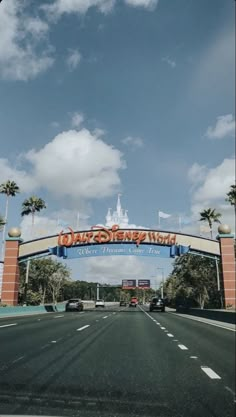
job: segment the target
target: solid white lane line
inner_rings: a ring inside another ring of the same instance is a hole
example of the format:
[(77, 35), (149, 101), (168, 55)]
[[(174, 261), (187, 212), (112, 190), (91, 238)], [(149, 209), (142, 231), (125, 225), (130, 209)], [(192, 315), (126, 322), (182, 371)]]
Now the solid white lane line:
[(12, 363), (15, 363), (23, 359), (25, 357), (23, 356), (22, 356), (18, 358), (13, 361)]
[(235, 397), (235, 393), (230, 387), (226, 386), (225, 385), (225, 389), (228, 391)]
[(185, 345), (179, 344), (178, 347), (182, 350), (188, 350), (188, 349)]
[(58, 315), (53, 317), (56, 318), (54, 319), (60, 318), (65, 316), (63, 315)]
[(103, 319), (109, 318), (108, 317), (108, 316), (104, 316)]
[(170, 337), (174, 337), (173, 334), (169, 333), (167, 333), (167, 336)]
[(11, 323), (13, 324), (1, 325), (0, 328), (4, 328), (14, 326), (18, 324), (16, 323)]
[(90, 325), (86, 325), (78, 329), (77, 330), (77, 331), (81, 331), (89, 327), (90, 327)]
[(206, 373), (211, 379), (221, 379), (221, 377), (210, 368), (206, 366), (201, 366), (202, 371)]
[(86, 312), (83, 311), (81, 312), (80, 313), (80, 314), (84, 314)]
[(188, 319), (200, 322), (201, 323), (202, 323), (217, 327), (227, 330), (231, 331), (236, 332), (235, 326), (234, 328), (227, 327), (216, 323), (212, 323), (204, 320), (204, 319), (201, 318), (201, 319), (191, 316), (192, 317), (188, 316), (188, 317), (180, 315), (175, 313), (177, 317), (184, 318), (184, 319)]

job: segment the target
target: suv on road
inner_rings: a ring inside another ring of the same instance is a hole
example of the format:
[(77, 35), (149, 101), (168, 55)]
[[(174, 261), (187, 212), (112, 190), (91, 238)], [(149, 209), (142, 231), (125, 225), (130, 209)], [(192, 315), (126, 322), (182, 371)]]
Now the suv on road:
[(98, 307), (103, 307), (104, 308), (105, 307), (105, 303), (104, 300), (100, 299), (98, 299), (97, 301), (96, 299), (95, 305), (96, 309)]
[(83, 311), (84, 307), (83, 302), (79, 299), (72, 299), (68, 300), (65, 306), (65, 310), (66, 312), (71, 311)]
[(165, 312), (165, 303), (163, 299), (158, 297), (154, 297), (151, 301), (150, 303), (149, 310), (151, 312), (156, 310), (160, 311)]

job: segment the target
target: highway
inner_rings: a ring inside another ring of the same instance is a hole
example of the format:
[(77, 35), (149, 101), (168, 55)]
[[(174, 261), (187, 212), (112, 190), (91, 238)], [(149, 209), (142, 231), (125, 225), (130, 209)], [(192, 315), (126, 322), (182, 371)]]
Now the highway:
[(187, 319), (171, 312), (161, 313), (149, 313), (147, 305), (134, 308), (114, 306), (100, 311), (85, 311), (81, 313), (52, 313), (28, 317), (6, 318), (0, 320), (0, 414), (27, 415), (106, 417), (136, 416), (149, 417), (233, 417), (235, 405), (235, 331)]

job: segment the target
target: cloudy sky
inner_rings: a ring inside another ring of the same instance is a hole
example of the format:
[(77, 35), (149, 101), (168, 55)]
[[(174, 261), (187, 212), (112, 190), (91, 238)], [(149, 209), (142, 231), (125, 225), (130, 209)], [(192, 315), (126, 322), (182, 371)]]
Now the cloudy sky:
[[(36, 219), (37, 233), (54, 233), (58, 218), (75, 225), (79, 210), (81, 228), (103, 222), (108, 207), (114, 207), (118, 192), (122, 192), (122, 204), (129, 212), (130, 221), (138, 226), (156, 227), (158, 210), (171, 214), (171, 218), (162, 221), (162, 227), (176, 230), (178, 215), (187, 216), (193, 222), (183, 227), (187, 232), (199, 233), (198, 211), (212, 206), (221, 212), (223, 221), (233, 225), (233, 210), (225, 201), (225, 195), (234, 180), (234, 136), (235, 132), (234, 99), (234, 64), (235, 60), (234, 29), (234, 0), (177, 0), (172, 2), (164, 0), (24, 0), (3, 0), (0, 4), (0, 122), (1, 129), (0, 182), (15, 180), (21, 188), (21, 194), (10, 201), (9, 225), (20, 225), (26, 239), (30, 219), (21, 220), (20, 211), (23, 199), (35, 194), (45, 199), (48, 208)], [(125, 258), (125, 262), (118, 258), (86, 259), (70, 263), (75, 278), (117, 281), (122, 277), (150, 277), (157, 274), (156, 265), (153, 261), (136, 258)], [(0, 199), (0, 213), (4, 214), (5, 200), (3, 195)], [(166, 261), (162, 259), (157, 266), (169, 268)]]

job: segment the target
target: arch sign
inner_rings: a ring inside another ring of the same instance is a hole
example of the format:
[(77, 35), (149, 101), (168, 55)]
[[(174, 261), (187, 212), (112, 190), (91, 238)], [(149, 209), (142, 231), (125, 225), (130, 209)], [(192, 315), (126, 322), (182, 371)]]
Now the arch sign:
[(118, 225), (113, 225), (111, 229), (95, 226), (90, 231), (80, 232), (75, 232), (70, 228), (68, 233), (61, 232), (58, 237), (57, 246), (48, 248), (50, 253), (67, 259), (100, 256), (129, 255), (140, 256), (161, 257), (165, 258), (179, 256), (190, 251), (190, 246), (176, 245), (176, 234), (166, 233), (161, 233), (157, 231), (124, 229), (120, 229)]

